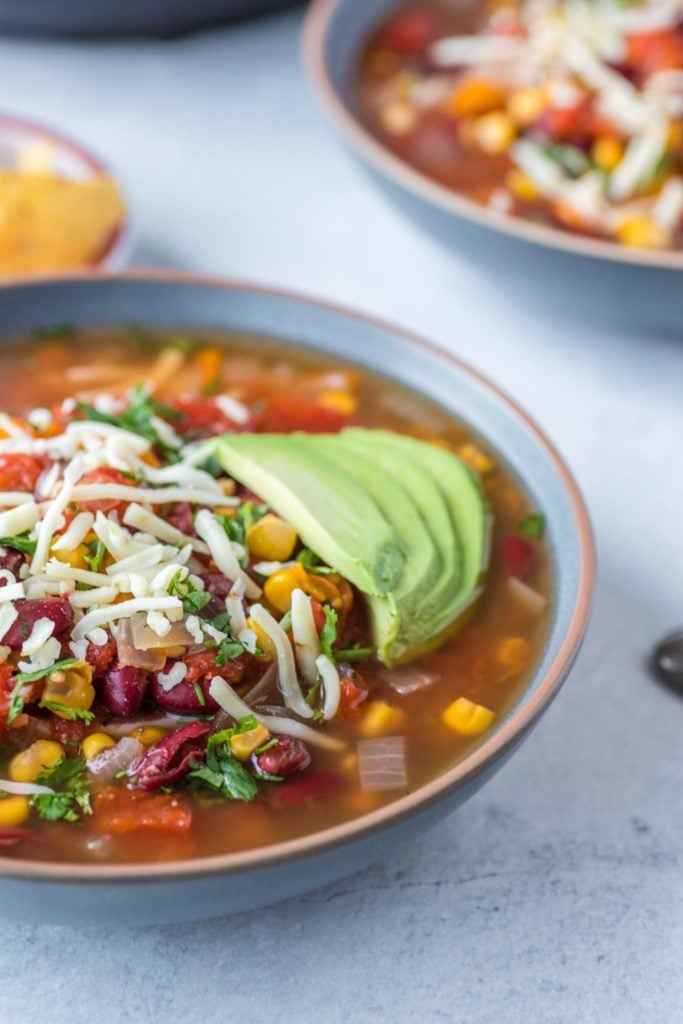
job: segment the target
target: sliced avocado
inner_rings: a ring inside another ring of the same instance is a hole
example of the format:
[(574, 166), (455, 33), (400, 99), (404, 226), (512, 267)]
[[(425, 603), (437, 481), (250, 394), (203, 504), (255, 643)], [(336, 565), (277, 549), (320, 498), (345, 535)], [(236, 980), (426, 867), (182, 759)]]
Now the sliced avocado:
[(245, 434), (224, 435), (212, 447), (213, 452), (228, 473), (259, 496), (296, 528), (303, 542), (321, 558), (366, 594), (379, 596), (389, 594), (399, 583), (405, 564), (403, 547), (394, 527), (383, 515), (367, 490), (333, 464), (326, 464), (324, 459), (294, 434)]
[[(449, 510), (452, 536), (459, 538), (461, 556), (460, 573), (454, 571), (450, 580), (446, 578), (438, 595), (438, 612), (434, 615), (432, 631), (424, 636), (426, 650), (430, 645), (430, 641), (438, 642), (469, 606), (475, 595), (488, 562), (489, 517), (484, 497), (478, 482), (471, 470), (450, 451), (417, 439), (383, 430), (368, 431), (362, 428), (349, 428), (339, 435), (357, 448), (362, 446), (368, 457), (370, 451), (378, 453), (377, 457), (387, 469), (391, 458), (395, 474), (410, 475), (417, 471), (428, 474), (441, 491)], [(428, 519), (433, 530), (443, 530), (443, 518), (434, 519), (437, 507), (435, 503)]]
[(369, 596), (368, 601), (373, 623), (373, 631), (380, 659), (386, 663), (394, 663), (411, 651), (416, 638), (422, 637), (431, 627), (431, 597), (442, 568), (440, 554), (425, 520), (409, 492), (396, 478), (337, 435), (310, 435), (300, 442), (321, 453), (327, 462), (336, 464), (342, 473), (354, 478), (372, 497), (386, 519), (393, 524), (404, 546), (406, 557), (404, 572), (390, 596), (393, 606), (388, 609), (386, 599)]

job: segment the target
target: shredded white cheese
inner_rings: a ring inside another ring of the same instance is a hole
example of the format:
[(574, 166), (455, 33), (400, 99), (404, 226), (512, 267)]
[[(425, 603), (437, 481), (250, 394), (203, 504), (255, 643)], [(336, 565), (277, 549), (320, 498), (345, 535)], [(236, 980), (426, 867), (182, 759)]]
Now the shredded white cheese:
[(279, 684), (286, 706), (303, 718), (310, 718), (314, 715), (312, 708), (306, 703), (298, 681), (292, 647), (286, 634), (279, 624), (262, 605), (256, 604), (250, 608), (250, 615), (254, 622), (259, 625), (272, 641), (277, 652), (278, 674)]

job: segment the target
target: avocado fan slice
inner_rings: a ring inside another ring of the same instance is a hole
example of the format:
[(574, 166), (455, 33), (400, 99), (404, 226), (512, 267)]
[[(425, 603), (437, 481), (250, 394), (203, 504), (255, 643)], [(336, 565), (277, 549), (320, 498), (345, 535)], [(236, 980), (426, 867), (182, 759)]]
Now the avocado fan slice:
[(399, 582), (405, 563), (404, 547), (393, 526), (387, 521), (366, 489), (323, 458), (297, 435), (244, 433), (224, 436), (211, 444), (210, 449), (227, 473), (258, 495), (282, 517), (295, 527), (304, 544), (364, 593), (378, 597), (389, 594)]
[(488, 516), (483, 496), (473, 474), (453, 453), (421, 441), (384, 430), (350, 428), (337, 435), (279, 434), (226, 435), (207, 446), (231, 476), (252, 490), (295, 527), (304, 543), (367, 596), (378, 657), (387, 665), (408, 661), (435, 647), (454, 628), (477, 593), (487, 559)]
[(404, 571), (394, 590), (388, 595), (389, 601), (369, 595), (367, 599), (372, 620), (373, 633), (379, 657), (385, 664), (393, 664), (411, 654), (414, 640), (421, 637), (431, 628), (430, 597), (441, 570), (441, 558), (424, 518), (409, 493), (395, 476), (388, 473), (361, 452), (346, 444), (339, 435), (310, 435), (301, 441), (321, 453), (327, 462), (336, 464), (342, 473), (354, 478), (373, 498), (383, 515), (394, 527), (403, 544), (406, 555)]

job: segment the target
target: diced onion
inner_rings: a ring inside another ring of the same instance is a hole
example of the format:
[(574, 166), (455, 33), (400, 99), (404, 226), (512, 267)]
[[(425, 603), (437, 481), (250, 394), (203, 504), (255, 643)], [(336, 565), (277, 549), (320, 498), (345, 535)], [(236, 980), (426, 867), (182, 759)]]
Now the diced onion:
[(117, 653), (118, 661), (121, 666), (129, 666), (151, 671), (156, 671), (162, 669), (166, 661), (166, 657), (162, 650), (144, 650), (139, 648), (134, 639), (132, 619), (122, 619), (115, 633), (117, 645)]
[(168, 633), (164, 637), (160, 636), (146, 625), (146, 616), (142, 613), (131, 616), (132, 636), (133, 644), (139, 650), (144, 651), (177, 646), (190, 646), (193, 642), (193, 638), (183, 621), (173, 623)]
[(48, 794), (54, 793), (54, 790), (46, 786), (35, 783), (23, 782), (19, 782), (11, 780), (0, 779), (0, 790), (13, 795), (23, 795), (27, 796), (31, 795)]
[(316, 659), (315, 664), (322, 681), (324, 699), (322, 709), (323, 717), (327, 720), (331, 719), (336, 715), (339, 708), (341, 693), (339, 674), (335, 665), (326, 655), (322, 654)]
[(526, 610), (534, 614), (538, 614), (547, 605), (547, 599), (542, 595), (533, 589), (516, 577), (510, 576), (507, 582), (509, 588), (513, 593), (519, 604), (523, 606)]
[(405, 744), (402, 736), (361, 740), (358, 745), (360, 786), (363, 790), (368, 792), (407, 788), (407, 779), (405, 759)]
[(441, 677), (438, 673), (428, 671), (418, 663), (404, 666), (389, 670), (381, 670), (379, 674), (388, 685), (397, 693), (404, 696), (426, 688), (440, 681)]
[(128, 735), (117, 742), (113, 747), (106, 748), (94, 758), (86, 762), (89, 772), (104, 782), (113, 780), (118, 774), (128, 768), (133, 762), (145, 749), (142, 743)]

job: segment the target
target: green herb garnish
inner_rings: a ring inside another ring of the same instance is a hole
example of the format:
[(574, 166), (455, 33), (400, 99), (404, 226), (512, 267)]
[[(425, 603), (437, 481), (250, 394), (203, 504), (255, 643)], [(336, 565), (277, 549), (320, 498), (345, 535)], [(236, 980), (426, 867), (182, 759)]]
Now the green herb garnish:
[(526, 537), (536, 540), (541, 539), (544, 535), (546, 522), (545, 517), (542, 513), (535, 513), (528, 516), (519, 523), (519, 529)]
[(333, 650), (333, 645), (336, 641), (337, 637), (337, 631), (338, 615), (336, 610), (327, 604), (322, 607), (325, 615), (325, 621), (320, 632), (320, 644), (322, 653), (327, 656), (330, 660), (335, 661), (335, 653)]
[(91, 571), (97, 572), (101, 569), (106, 553), (106, 548), (102, 540), (99, 538), (90, 542), (86, 545), (92, 554), (83, 556)]
[(212, 599), (211, 592), (204, 590), (198, 590), (187, 577), (183, 579), (183, 570), (179, 569), (173, 577), (168, 587), (168, 595), (180, 597), (184, 611), (188, 614), (198, 615)]
[(351, 647), (343, 649), (337, 649), (334, 651), (336, 662), (358, 662), (373, 655), (375, 649), (371, 647), (364, 647), (354, 643)]
[(296, 561), (300, 563), (310, 572), (321, 575), (332, 574), (335, 570), (320, 563), (318, 557), (313, 551), (305, 547), (296, 555)]
[(9, 703), (9, 710), (7, 718), (7, 724), (10, 725), (22, 713), (24, 706), (24, 701), (19, 692), (23, 684), (22, 680), (18, 679), (10, 694)]
[(54, 767), (39, 774), (36, 781), (40, 784), (48, 786), (56, 792), (48, 794), (35, 794), (30, 799), (30, 804), (43, 820), (52, 821), (63, 820), (69, 822), (77, 822), (80, 816), (79, 811), (85, 814), (92, 814), (90, 801), (89, 784), (84, 778), (85, 760), (82, 756), (74, 758), (63, 758)]
[(245, 501), (236, 511), (232, 517), (218, 515), (214, 517), (219, 521), (230, 540), (244, 545), (250, 528), (264, 516), (269, 510), (269, 506), (265, 504), (256, 504), (251, 501)]
[(190, 355), (196, 348), (198, 343), (191, 337), (183, 334), (164, 337), (157, 337), (140, 328), (134, 326), (129, 329), (130, 335), (139, 347), (145, 351), (157, 353), (165, 349), (174, 349)]
[(96, 714), (86, 709), (69, 707), (57, 701), (41, 701), (38, 706), (56, 713), (65, 714), (69, 720), (74, 721), (81, 720), (88, 724), (94, 720)]
[(32, 672), (20, 673), (15, 677), (18, 683), (30, 683), (41, 679), (59, 670), (65, 670), (77, 667), (83, 665), (83, 660), (72, 658), (56, 662), (53, 664), (44, 668), (36, 670)]
[(35, 552), (37, 544), (37, 540), (28, 538), (28, 531), (24, 533), (10, 537), (0, 537), (0, 547), (5, 548), (10, 548), (32, 556)]
[(78, 402), (76, 407), (84, 419), (109, 424), (142, 436), (157, 448), (169, 462), (178, 462), (179, 456), (177, 449), (163, 440), (152, 422), (152, 417), (157, 416), (167, 419), (177, 419), (181, 416), (176, 410), (157, 402), (148, 395), (142, 385), (133, 389), (130, 395), (128, 407), (119, 415), (112, 415), (98, 411), (94, 406), (84, 402)]
[(243, 765), (233, 757), (227, 744), (214, 744), (208, 748), (204, 763), (191, 762), (192, 767), (188, 777), (191, 784), (207, 787), (225, 798), (250, 802), (256, 797), (258, 790), (256, 781)]

